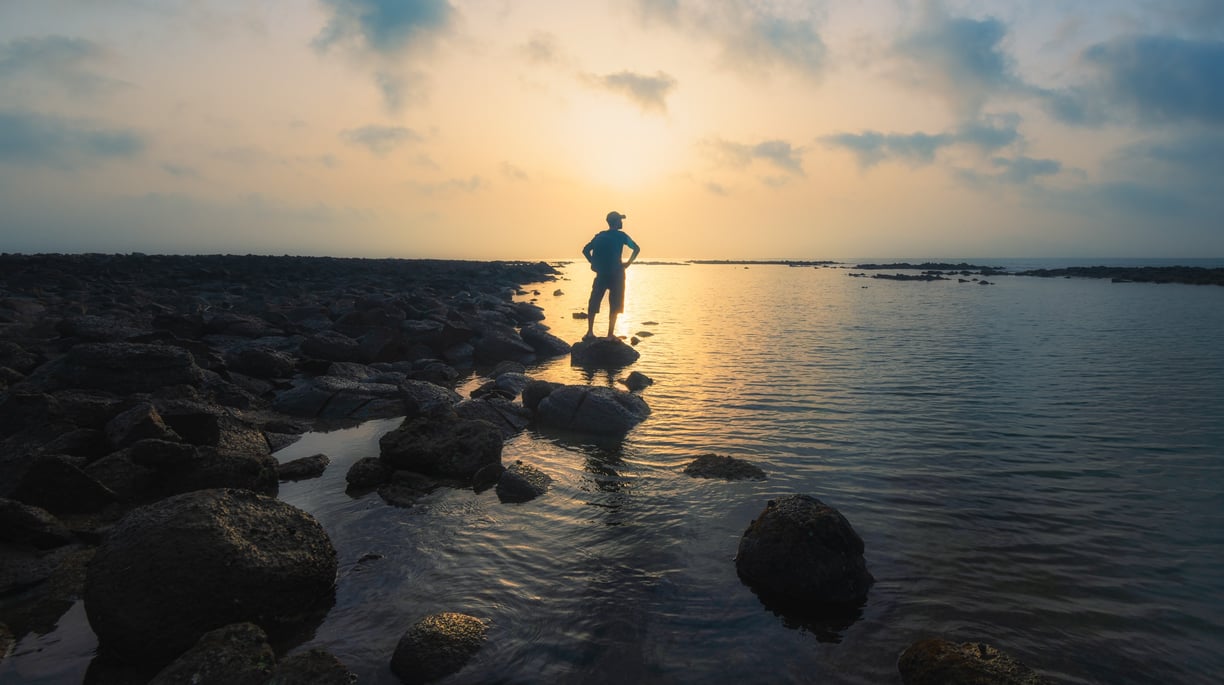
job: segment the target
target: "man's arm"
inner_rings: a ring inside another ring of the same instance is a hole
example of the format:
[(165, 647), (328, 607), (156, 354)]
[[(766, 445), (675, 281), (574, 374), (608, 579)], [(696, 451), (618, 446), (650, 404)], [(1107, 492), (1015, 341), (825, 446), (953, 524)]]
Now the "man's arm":
[(582, 253), (588, 262), (589, 263), (593, 264), (594, 246), (594, 238), (590, 241), (582, 248)]
[(624, 265), (626, 268), (635, 261), (640, 251), (639, 247), (634, 240), (627, 235), (625, 235), (625, 244), (631, 248), (632, 252), (628, 260)]

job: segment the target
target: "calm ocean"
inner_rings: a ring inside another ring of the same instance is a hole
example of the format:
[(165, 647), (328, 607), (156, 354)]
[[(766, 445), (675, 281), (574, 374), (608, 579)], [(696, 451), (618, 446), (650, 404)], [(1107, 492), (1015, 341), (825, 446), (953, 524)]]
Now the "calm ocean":
[[(378, 454), (377, 441), (397, 420), (307, 437), (277, 455), (283, 461), (324, 451), (333, 461), (322, 479), (283, 484), (280, 497), (317, 515), (339, 550), (342, 571), (335, 606), (310, 643), (329, 648), (367, 683), (395, 683), (386, 664), (402, 631), (426, 613), (457, 610), (490, 620), (489, 641), (474, 661), (446, 683), (900, 683), (896, 656), (913, 641), (930, 636), (989, 642), (1064, 683), (1218, 683), (1224, 667), (1224, 287), (1115, 283), (1099, 280), (990, 276), (991, 285), (850, 278), (846, 268), (643, 264), (630, 268), (628, 306), (617, 332), (641, 336), (639, 362), (619, 374), (581, 372), (562, 357), (528, 370), (535, 378), (606, 385), (634, 369), (656, 380), (643, 394), (654, 414), (622, 440), (585, 441), (526, 431), (506, 444), (503, 459), (531, 463), (554, 476), (553, 490), (529, 504), (500, 504), (494, 492), (439, 490), (411, 510), (388, 506), (374, 493), (355, 500), (344, 494), (344, 475), (353, 460)], [(808, 493), (841, 510), (865, 541), (868, 567), (877, 579), (860, 619), (846, 627), (801, 626), (768, 611), (736, 576), (733, 560), (740, 535), (770, 497)], [(43, 682), (78, 681), (94, 647), (79, 604), (23, 663), (26, 676), (43, 668)], [(583, 264), (571, 264), (565, 281), (533, 286), (555, 334), (579, 340), (590, 275)], [(752, 460), (769, 474), (765, 482), (691, 480), (680, 471), (686, 462), (708, 451)], [(1025, 268), (1107, 263), (1081, 259), (1056, 262), (976, 261)], [(10, 663), (0, 670), (3, 682), (24, 682)]]

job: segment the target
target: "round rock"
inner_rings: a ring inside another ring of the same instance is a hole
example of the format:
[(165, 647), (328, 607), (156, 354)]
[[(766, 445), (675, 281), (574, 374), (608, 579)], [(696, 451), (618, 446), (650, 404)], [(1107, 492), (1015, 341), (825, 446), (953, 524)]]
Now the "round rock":
[(802, 612), (854, 607), (865, 601), (868, 590), (874, 580), (866, 567), (863, 542), (845, 518), (835, 509), (808, 495), (790, 495), (770, 501), (762, 512), (749, 526), (741, 538), (736, 559), (737, 574), (767, 603), (782, 611)]
[(314, 517), (286, 503), (244, 490), (223, 489), (198, 491), (171, 497), (127, 513), (104, 539), (87, 572), (84, 595), (86, 613), (103, 650), (121, 661), (138, 661), (171, 657), (192, 646), (206, 632), (232, 623), (253, 622), (270, 631), (299, 624), (316, 616), (316, 609), (331, 602), (337, 570), (336, 553), (327, 535)]
[(1012, 657), (985, 643), (973, 642), (958, 644), (940, 638), (931, 638), (915, 642), (902, 653), (898, 661), (898, 666), (904, 685), (1049, 685), (1049, 681)]
[(391, 663), (391, 670), (406, 685), (429, 683), (459, 671), (481, 647), (486, 637), (488, 627), (480, 619), (460, 613), (446, 612), (428, 616), (413, 625), (401, 638), (396, 647)]

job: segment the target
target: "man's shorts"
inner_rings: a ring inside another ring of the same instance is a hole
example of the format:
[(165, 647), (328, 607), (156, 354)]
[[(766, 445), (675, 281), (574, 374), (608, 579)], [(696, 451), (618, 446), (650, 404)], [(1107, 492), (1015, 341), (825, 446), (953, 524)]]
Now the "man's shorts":
[(625, 273), (623, 269), (605, 273), (597, 273), (594, 279), (589, 304), (589, 313), (599, 313), (601, 302), (606, 291), (609, 295), (609, 301), (610, 311), (618, 314), (623, 312), (625, 289)]

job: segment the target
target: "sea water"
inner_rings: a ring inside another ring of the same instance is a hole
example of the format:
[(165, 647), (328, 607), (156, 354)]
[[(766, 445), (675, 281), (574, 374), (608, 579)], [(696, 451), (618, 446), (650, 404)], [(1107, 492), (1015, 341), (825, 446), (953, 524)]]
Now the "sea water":
[[(585, 372), (561, 357), (528, 368), (531, 376), (554, 381), (614, 386), (632, 369), (656, 381), (641, 393), (654, 413), (622, 439), (593, 439), (529, 430), (506, 442), (502, 460), (531, 463), (554, 477), (552, 490), (527, 504), (501, 504), (493, 491), (438, 490), (409, 509), (389, 506), (377, 494), (345, 495), (344, 473), (355, 460), (378, 454), (378, 438), (400, 422), (391, 418), (340, 431), (310, 434), (276, 455), (283, 461), (322, 452), (333, 460), (321, 479), (282, 484), (281, 498), (318, 516), (337, 548), (341, 567), (335, 606), (305, 645), (329, 648), (365, 683), (396, 683), (387, 665), (399, 636), (421, 616), (457, 610), (489, 621), (489, 639), (475, 658), (447, 683), (899, 683), (896, 658), (911, 642), (927, 637), (990, 642), (1061, 683), (1216, 683), (1224, 665), (1224, 287), (989, 275), (988, 282), (906, 282), (850, 277), (848, 268), (642, 264), (629, 269), (627, 305), (617, 332), (639, 338), (640, 361), (619, 372)], [(841, 511), (863, 539), (875, 583), (857, 621), (821, 627), (771, 613), (736, 576), (734, 558), (739, 537), (770, 498), (792, 493), (810, 494)], [(83, 673), (91, 646), (77, 606), (52, 635), (27, 637), (0, 671), (2, 682), (70, 682)], [(574, 342), (582, 336), (590, 273), (573, 263), (559, 282), (527, 286), (555, 334)], [(681, 470), (694, 457), (710, 452), (749, 460), (766, 471), (767, 480), (732, 482), (689, 478)], [(485, 380), (473, 374), (460, 388), (465, 394)]]

